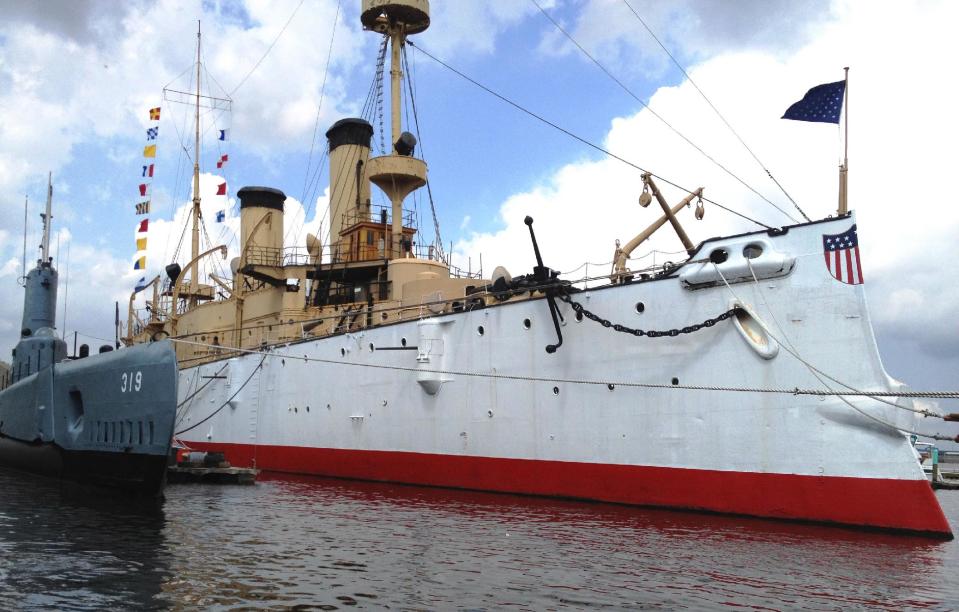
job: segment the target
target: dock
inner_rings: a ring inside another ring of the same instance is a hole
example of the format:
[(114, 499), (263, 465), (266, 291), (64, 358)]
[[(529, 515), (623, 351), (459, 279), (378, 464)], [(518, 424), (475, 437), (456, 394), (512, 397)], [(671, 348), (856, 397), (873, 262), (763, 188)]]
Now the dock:
[(172, 451), (167, 471), (167, 482), (173, 484), (191, 483), (220, 484), (251, 485), (255, 484), (259, 470), (252, 468), (240, 468), (231, 466), (225, 459), (223, 453), (215, 452), (193, 452), (183, 448), (177, 448)]
[(189, 483), (224, 484), (253, 485), (259, 472), (258, 470), (249, 468), (184, 466), (178, 465), (168, 467), (167, 478), (168, 483), (174, 484)]
[(932, 488), (936, 490), (959, 490), (959, 452), (953, 451), (943, 451), (930, 445), (928, 456), (930, 464), (923, 462), (922, 466), (930, 480)]

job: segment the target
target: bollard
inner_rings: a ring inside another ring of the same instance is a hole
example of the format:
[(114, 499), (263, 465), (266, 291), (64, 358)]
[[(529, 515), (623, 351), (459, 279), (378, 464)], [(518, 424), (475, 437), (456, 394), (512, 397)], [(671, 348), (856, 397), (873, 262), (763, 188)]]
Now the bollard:
[(941, 482), (941, 478), (939, 462), (939, 449), (933, 446), (931, 449), (932, 471), (932, 482), (937, 483)]

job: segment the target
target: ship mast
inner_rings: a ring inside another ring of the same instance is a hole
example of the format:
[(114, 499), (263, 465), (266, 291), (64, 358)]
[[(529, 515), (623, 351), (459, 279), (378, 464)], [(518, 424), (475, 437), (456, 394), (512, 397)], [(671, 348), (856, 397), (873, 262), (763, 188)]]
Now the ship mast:
[(361, 18), (364, 28), (388, 36), (391, 47), (391, 134), (393, 146), (390, 154), (370, 159), (367, 166), (367, 177), (390, 198), (392, 206), (392, 226), (390, 234), (389, 258), (394, 259), (406, 256), (410, 251), (410, 244), (404, 244), (403, 217), (402, 204), (407, 195), (426, 184), (427, 170), (425, 162), (412, 156), (417, 141), (412, 134), (402, 131), (401, 119), (402, 63), (402, 51), (408, 36), (422, 32), (428, 28), (430, 23), (428, 0), (363, 0)]
[[(199, 254), (201, 207), (199, 171), (200, 143), (200, 89), (201, 67), (201, 35), (200, 24), (198, 20), (197, 43), (197, 74), (195, 104), (195, 138), (193, 184), (192, 231), (191, 254), (191, 261), (195, 260)], [(195, 269), (190, 278), (189, 307), (193, 308), (197, 305), (198, 283), (198, 276)]]
[(41, 216), (43, 220), (43, 229), (41, 246), (41, 255), (40, 264), (49, 264), (50, 260), (49, 252), (50, 230), (50, 224), (52, 217), (52, 171), (48, 175), (48, 185), (47, 198), (45, 212)]

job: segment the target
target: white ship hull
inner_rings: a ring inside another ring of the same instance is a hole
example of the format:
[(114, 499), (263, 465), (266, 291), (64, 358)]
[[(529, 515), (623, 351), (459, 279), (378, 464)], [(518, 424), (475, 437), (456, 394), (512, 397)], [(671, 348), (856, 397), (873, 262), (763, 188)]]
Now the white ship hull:
[[(752, 342), (733, 318), (691, 333), (650, 339), (613, 331), (587, 319), (578, 322), (568, 304), (560, 303), (564, 344), (554, 355), (543, 349), (557, 340), (545, 298), (506, 303), (474, 310), (424, 318), (280, 346), (181, 370), (178, 437), (192, 447), (224, 451), (232, 464), (276, 471), (577, 498), (906, 530), (952, 537), (950, 528), (904, 434), (873, 419), (910, 430), (918, 427), (915, 413), (867, 398), (803, 395), (768, 390), (827, 388), (804, 362), (855, 389), (890, 393), (902, 389), (882, 368), (865, 303), (863, 285), (838, 281), (824, 262), (823, 235), (845, 233), (856, 221), (852, 216), (789, 228), (705, 242), (693, 260), (725, 247), (729, 259), (719, 264), (689, 264), (665, 278), (588, 290), (571, 296), (588, 310), (615, 323), (642, 329), (675, 329), (713, 317), (739, 303), (754, 314)], [(741, 251), (749, 243), (763, 246), (763, 255), (749, 261), (760, 282), (754, 281)], [(763, 336), (759, 321), (786, 346)], [(686, 387), (742, 388), (747, 390), (695, 390)], [(890, 398), (907, 408), (910, 400)]]

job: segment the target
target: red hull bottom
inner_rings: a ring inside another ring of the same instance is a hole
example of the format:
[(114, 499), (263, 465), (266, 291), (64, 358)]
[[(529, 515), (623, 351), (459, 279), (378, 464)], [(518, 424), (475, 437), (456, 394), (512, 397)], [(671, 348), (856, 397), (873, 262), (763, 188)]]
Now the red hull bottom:
[(928, 482), (924, 480), (903, 480), (740, 472), (447, 455), (400, 452), (190, 442), (194, 449), (223, 452), (232, 465), (278, 472), (590, 500), (645, 506), (675, 508), (781, 519), (809, 521), (914, 532), (951, 540), (954, 535)]

